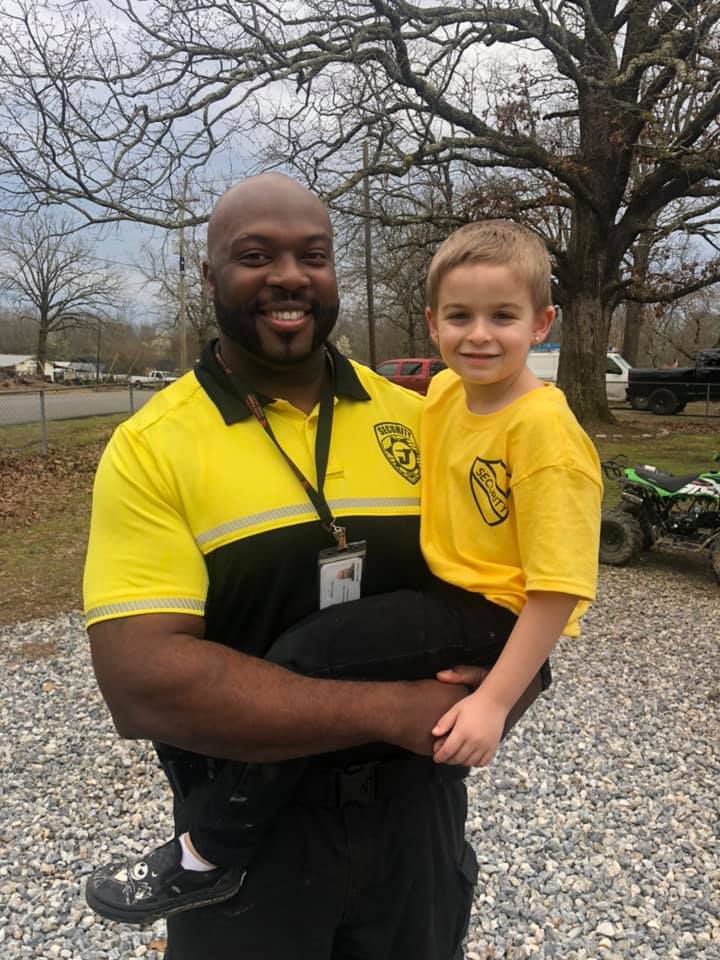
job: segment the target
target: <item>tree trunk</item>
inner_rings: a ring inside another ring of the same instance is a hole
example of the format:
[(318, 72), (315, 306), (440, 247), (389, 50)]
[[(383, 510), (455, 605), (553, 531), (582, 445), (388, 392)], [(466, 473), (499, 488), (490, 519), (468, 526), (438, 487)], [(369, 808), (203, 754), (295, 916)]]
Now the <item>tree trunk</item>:
[(416, 330), (417, 326), (415, 317), (410, 315), (407, 319), (407, 325), (406, 329), (407, 337), (406, 344), (407, 356), (412, 357), (416, 356), (417, 345), (416, 344)]
[(645, 304), (630, 301), (625, 304), (625, 323), (621, 353), (632, 366), (637, 366), (638, 362), (641, 329), (645, 319)]
[[(608, 405), (606, 389), (606, 360), (609, 325), (609, 311), (598, 298), (580, 293), (563, 310), (563, 330), (558, 377), (558, 385), (565, 393), (569, 404), (578, 419), (582, 423), (602, 422), (611, 423), (615, 422)], [(589, 351), (586, 344), (592, 345)]]
[[(624, 356), (632, 366), (636, 366), (638, 361), (640, 336), (641, 328), (647, 316), (645, 304), (633, 301), (626, 301), (626, 318), (622, 352)], [(649, 269), (652, 246), (649, 232), (638, 239), (633, 250), (633, 273), (637, 284), (641, 285), (646, 282)], [(650, 226), (655, 227), (657, 220), (657, 215), (650, 220)]]
[(48, 319), (45, 317), (41, 317), (38, 335), (36, 358), (37, 372), (42, 378), (44, 376), (47, 351), (48, 327)]
[(563, 295), (562, 340), (558, 373), (558, 385), (565, 393), (569, 404), (580, 423), (615, 422), (608, 405), (606, 389), (606, 359), (610, 327), (611, 310), (604, 294), (607, 285), (608, 259), (607, 237), (611, 224), (594, 209), (578, 200), (573, 215), (566, 265), (562, 280)]

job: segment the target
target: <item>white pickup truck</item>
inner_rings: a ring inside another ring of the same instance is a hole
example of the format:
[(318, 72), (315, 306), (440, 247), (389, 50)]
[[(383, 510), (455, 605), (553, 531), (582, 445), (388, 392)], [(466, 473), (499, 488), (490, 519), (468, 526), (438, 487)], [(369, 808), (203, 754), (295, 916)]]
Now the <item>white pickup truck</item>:
[[(607, 354), (606, 361), (606, 386), (608, 400), (625, 401), (631, 365), (618, 352), (610, 350)], [(546, 344), (531, 349), (528, 355), (527, 366), (540, 379), (555, 383), (557, 379), (557, 373), (559, 361), (559, 344)]]
[(175, 382), (178, 378), (170, 372), (159, 370), (151, 370), (148, 375), (133, 375), (128, 378), (128, 382), (135, 388), (140, 389), (145, 389), (162, 388), (170, 383)]

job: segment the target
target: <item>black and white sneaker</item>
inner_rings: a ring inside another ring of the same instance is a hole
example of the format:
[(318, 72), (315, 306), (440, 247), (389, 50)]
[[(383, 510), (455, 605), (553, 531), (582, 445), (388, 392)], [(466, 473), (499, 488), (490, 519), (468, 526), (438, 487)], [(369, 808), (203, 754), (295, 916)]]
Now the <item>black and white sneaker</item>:
[(109, 919), (134, 924), (144, 924), (188, 910), (223, 902), (237, 893), (243, 884), (245, 873), (242, 867), (218, 867), (207, 872), (186, 870), (181, 865), (182, 851), (178, 840), (174, 839), (135, 861), (116, 861), (97, 869), (86, 883), (85, 894), (87, 903), (98, 914)]

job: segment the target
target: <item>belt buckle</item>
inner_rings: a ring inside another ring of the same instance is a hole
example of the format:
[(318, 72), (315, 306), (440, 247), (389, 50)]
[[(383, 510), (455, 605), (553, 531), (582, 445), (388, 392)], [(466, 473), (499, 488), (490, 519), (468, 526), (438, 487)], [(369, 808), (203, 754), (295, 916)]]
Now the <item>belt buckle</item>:
[(376, 795), (376, 769), (378, 765), (378, 761), (351, 765), (345, 768), (339, 768), (334, 771), (334, 782), (335, 806), (340, 807), (351, 805), (366, 806), (374, 802)]

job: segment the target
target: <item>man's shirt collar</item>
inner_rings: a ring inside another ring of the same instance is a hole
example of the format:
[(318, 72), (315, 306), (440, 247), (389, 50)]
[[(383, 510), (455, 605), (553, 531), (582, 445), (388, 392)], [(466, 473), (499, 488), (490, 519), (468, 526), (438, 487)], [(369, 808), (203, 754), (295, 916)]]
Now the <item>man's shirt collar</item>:
[[(246, 420), (252, 415), (231, 375), (226, 374), (219, 365), (215, 353), (215, 340), (206, 344), (194, 369), (196, 377), (221, 414), (227, 426)], [(358, 401), (367, 401), (371, 398), (360, 381), (352, 364), (332, 344), (327, 343), (326, 348), (333, 374), (335, 396)], [(263, 406), (273, 403), (275, 398), (256, 393), (257, 398)]]

